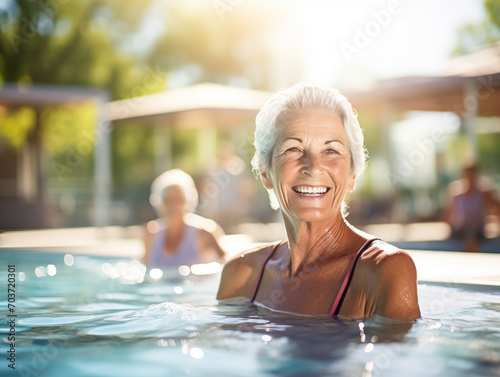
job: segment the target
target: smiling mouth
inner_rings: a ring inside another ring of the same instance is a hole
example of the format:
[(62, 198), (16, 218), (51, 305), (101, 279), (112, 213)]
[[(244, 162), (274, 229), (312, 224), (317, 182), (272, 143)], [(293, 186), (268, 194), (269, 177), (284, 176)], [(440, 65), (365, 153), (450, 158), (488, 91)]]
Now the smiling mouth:
[(322, 196), (330, 190), (330, 188), (325, 186), (296, 186), (291, 188), (297, 193), (305, 196), (316, 197)]

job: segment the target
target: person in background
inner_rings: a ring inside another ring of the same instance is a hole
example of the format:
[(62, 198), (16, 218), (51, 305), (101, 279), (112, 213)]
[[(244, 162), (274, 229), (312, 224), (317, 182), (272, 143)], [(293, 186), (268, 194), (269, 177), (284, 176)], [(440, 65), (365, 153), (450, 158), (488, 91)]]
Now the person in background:
[(233, 257), (224, 267), (217, 298), (221, 300), (236, 297), (246, 297), (253, 303), (278, 311), (314, 315), (328, 315), (354, 319), (365, 319), (375, 315), (400, 320), (414, 320), (420, 317), (417, 292), (417, 278), (415, 265), (409, 254), (350, 225), (345, 218), (344, 203), (345, 194), (353, 189), (365, 166), (365, 152), (363, 136), (356, 114), (347, 99), (337, 90), (305, 84), (298, 84), (271, 96), (256, 117), (255, 144), (256, 151), (252, 163), (270, 194), (273, 207), (281, 209), (287, 235), (286, 240), (258, 247)]
[(447, 202), (442, 217), (451, 227), (452, 237), (463, 241), (463, 251), (472, 252), (480, 251), (480, 243), (485, 237), (484, 233), (486, 221), (488, 215), (500, 215), (500, 203), (496, 197), (493, 187), (485, 178), (479, 176), (479, 170), (477, 164), (473, 163), (469, 163), (464, 166), (462, 179), (453, 182), (449, 185)]
[(146, 228), (145, 250), (144, 261), (148, 267), (177, 267), (181, 265), (190, 265), (211, 262), (218, 258), (224, 260), (225, 254), (218, 242), (218, 238), (223, 234), (221, 227), (212, 220), (193, 214), (198, 202), (198, 193), (193, 180), (190, 175), (179, 169), (173, 169), (162, 174), (153, 181), (151, 188), (150, 202), (160, 217), (147, 223)]

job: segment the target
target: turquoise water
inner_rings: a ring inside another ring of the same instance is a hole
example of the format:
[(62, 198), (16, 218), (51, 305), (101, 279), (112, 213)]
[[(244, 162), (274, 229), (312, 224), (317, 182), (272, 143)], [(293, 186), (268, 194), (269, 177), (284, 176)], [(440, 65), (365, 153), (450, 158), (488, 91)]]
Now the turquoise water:
[[(4, 376), (297, 376), (500, 376), (500, 293), (485, 286), (481, 291), (444, 286), (419, 284), (419, 296), (423, 318), (413, 325), (385, 322), (380, 318), (351, 322), (335, 321), (327, 317), (290, 316), (255, 307), (240, 299), (218, 303), (215, 296), (219, 280), (219, 273), (202, 274), (217, 270), (216, 265), (195, 269), (181, 269), (183, 276), (176, 269), (150, 272), (137, 262), (128, 260), (27, 252), (1, 251), (0, 256), (0, 312), (2, 316), (0, 373)], [(15, 294), (14, 311), (9, 313), (9, 298), (7, 294), (9, 265), (15, 266)], [(9, 367), (10, 343), (6, 341), (12, 334), (8, 321), (15, 318), (15, 370)]]

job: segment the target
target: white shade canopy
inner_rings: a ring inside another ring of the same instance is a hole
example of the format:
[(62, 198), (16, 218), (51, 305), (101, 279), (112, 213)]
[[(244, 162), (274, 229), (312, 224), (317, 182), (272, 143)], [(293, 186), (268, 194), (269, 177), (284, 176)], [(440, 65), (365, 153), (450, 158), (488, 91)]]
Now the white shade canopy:
[(107, 118), (115, 124), (119, 124), (124, 121), (139, 120), (143, 123), (156, 123), (167, 120), (176, 123), (180, 120), (184, 120), (183, 124), (190, 124), (195, 127), (201, 127), (206, 124), (215, 125), (221, 127), (234, 125), (240, 121), (252, 120), (265, 102), (273, 94), (269, 92), (210, 83), (201, 83), (190, 86), (149, 95), (111, 102), (107, 106)]

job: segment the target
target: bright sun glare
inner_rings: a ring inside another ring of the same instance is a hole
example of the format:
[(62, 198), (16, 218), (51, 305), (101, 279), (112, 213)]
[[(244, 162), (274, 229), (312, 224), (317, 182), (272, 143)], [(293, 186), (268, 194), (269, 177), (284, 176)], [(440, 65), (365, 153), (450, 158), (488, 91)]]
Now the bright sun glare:
[(303, 57), (305, 66), (305, 80), (323, 84), (344, 84), (353, 87), (359, 87), (376, 78), (409, 75), (435, 75), (443, 73), (444, 65), (456, 43), (456, 33), (459, 28), (469, 23), (479, 22), (485, 17), (482, 2), (458, 1), (448, 0), (436, 2), (429, 0), (416, 1), (404, 0), (390, 0), (378, 1), (368, 0), (346, 1), (341, 3), (321, 0), (316, 2), (294, 1), (294, 25), (302, 30)]

